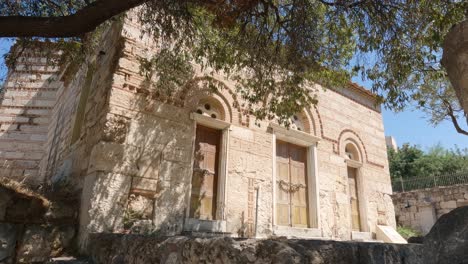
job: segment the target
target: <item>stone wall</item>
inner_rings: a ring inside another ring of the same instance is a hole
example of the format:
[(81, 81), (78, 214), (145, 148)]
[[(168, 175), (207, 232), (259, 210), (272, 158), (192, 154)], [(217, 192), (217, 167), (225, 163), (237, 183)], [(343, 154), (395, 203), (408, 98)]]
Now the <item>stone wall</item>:
[(452, 186), (438, 187), (427, 189), (415, 190), (407, 192), (402, 192), (396, 193), (392, 196), (395, 207), (396, 220), (398, 225), (413, 228), (419, 231), (424, 235), (428, 233), (434, 224), (442, 215), (446, 214), (456, 208), (464, 206), (468, 206), (468, 185), (456, 185)]
[(37, 193), (27, 189), (22, 185), (10, 180), (0, 177), (0, 263), (4, 264), (23, 263), (42, 263), (52, 257), (58, 256), (66, 252), (70, 252), (76, 232), (77, 206), (77, 201), (66, 197), (56, 197), (59, 201), (53, 201)]
[(350, 221), (349, 216), (349, 204), (347, 170), (344, 152), (344, 141), (349, 139), (358, 145), (363, 166), (360, 168), (359, 175), (362, 181), (360, 187), (361, 206), (367, 214), (367, 223), (368, 231), (375, 232), (375, 224), (395, 226), (392, 200), (390, 196), (392, 194), (385, 143), (383, 123), (380, 111), (366, 107), (354, 101), (331, 90), (327, 90), (319, 93), (317, 111), (314, 117), (317, 123), (317, 133), (323, 140), (319, 142), (318, 149), (319, 178), (320, 188), (320, 209), (324, 236), (349, 238)]
[(39, 172), (41, 159), (45, 156), (45, 145), (52, 111), (55, 103), (56, 93), (60, 84), (58, 73), (59, 67), (51, 61), (60, 54), (49, 54), (47, 59), (39, 48), (25, 51), (21, 51), (14, 45), (10, 51), (18, 57), (16, 64), (9, 70), (0, 98), (0, 175), (22, 181), (26, 181), (30, 184), (37, 185), (41, 183), (43, 179)]
[(71, 189), (79, 190), (83, 185), (84, 179), (87, 174), (90, 154), (92, 149), (104, 136), (109, 93), (112, 83), (113, 72), (120, 52), (119, 48), (120, 32), (121, 28), (119, 24), (114, 24), (101, 33), (101, 41), (98, 48), (93, 53), (88, 55), (83, 61), (71, 62), (77, 64), (68, 66), (74, 71), (67, 73), (57, 91), (57, 99), (52, 112), (51, 121), (48, 129), (47, 142), (45, 147), (47, 151), (43, 158), (41, 166), (41, 172), (49, 182), (56, 184), (62, 181), (67, 183)]
[(149, 263), (275, 263), (354, 264), (362, 263), (375, 264), (387, 263), (398, 264), (408, 263), (415, 264), (422, 263), (423, 251), (423, 246), (415, 244), (400, 245), (396, 244), (345, 242), (313, 240), (302, 240), (272, 239), (262, 240), (250, 239), (244, 240), (228, 238), (204, 238), (206, 239), (183, 237), (159, 238), (151, 236), (100, 234), (93, 234), (90, 241), (89, 254), (95, 263), (126, 263), (130, 264)]

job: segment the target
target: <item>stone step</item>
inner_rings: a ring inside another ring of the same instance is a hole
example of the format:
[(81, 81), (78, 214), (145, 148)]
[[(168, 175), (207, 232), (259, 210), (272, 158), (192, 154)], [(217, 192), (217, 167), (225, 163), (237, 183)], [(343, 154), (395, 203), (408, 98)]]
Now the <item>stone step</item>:
[(92, 262), (90, 260), (86, 259), (81, 259), (73, 257), (55, 257), (57, 258), (53, 258), (46, 262), (46, 264), (92, 264)]
[(194, 231), (184, 231), (183, 230), (182, 235), (186, 236), (197, 237), (207, 238), (216, 237), (231, 237), (232, 235), (232, 233), (224, 232), (212, 232)]

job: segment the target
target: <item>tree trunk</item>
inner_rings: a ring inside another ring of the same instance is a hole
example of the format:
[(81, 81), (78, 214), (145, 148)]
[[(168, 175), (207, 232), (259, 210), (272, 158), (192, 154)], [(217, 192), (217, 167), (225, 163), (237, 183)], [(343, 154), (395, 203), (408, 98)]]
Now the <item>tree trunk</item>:
[(462, 107), (464, 109), (465, 115), (468, 115), (468, 20), (466, 20), (454, 26), (449, 32), (445, 38), (443, 46), (443, 52), (442, 65), (446, 68), (450, 80)]

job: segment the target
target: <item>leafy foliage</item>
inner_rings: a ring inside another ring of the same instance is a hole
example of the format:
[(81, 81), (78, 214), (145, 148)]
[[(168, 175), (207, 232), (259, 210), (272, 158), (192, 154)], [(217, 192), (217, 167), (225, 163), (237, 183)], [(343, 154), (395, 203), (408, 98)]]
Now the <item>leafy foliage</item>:
[[(150, 0), (139, 10), (138, 18), (146, 32), (154, 37), (164, 50), (163, 56), (173, 56), (175, 64), (173, 68), (167, 67), (163, 71), (176, 77), (155, 77), (155, 85), (167, 90), (190, 79), (187, 70), (188, 64), (194, 61), (202, 64), (206, 68), (225, 73), (238, 82), (238, 91), (246, 100), (253, 113), (259, 118), (279, 118), (284, 121), (304, 107), (316, 103), (312, 83), (318, 83), (328, 87), (337, 88), (345, 86), (353, 75), (358, 74), (372, 81), (372, 89), (389, 108), (400, 110), (414, 99), (421, 106), (441, 107), (439, 113), (434, 115), (435, 124), (447, 110), (447, 105), (422, 100), (435, 90), (429, 88), (446, 81), (445, 71), (439, 64), (443, 37), (453, 25), (464, 19), (464, 13), (468, 8), (468, 2), (456, 0), (434, 1), (388, 0), (384, 1), (370, 0), (341, 1), (311, 0), (183, 0)], [(7, 0), (0, 3), (0, 16), (46, 16), (55, 17), (71, 14), (95, 1), (81, 0), (66, 0), (58, 2), (51, 0), (29, 0), (19, 1)], [(153, 66), (162, 60), (155, 58), (144, 58), (147, 62), (145, 72), (160, 69)], [(377, 58), (374, 62), (369, 57)]]
[(439, 144), (436, 145), (430, 148), (426, 153), (417, 146), (412, 146), (408, 144), (404, 144), (396, 153), (393, 149), (388, 149), (388, 154), (391, 178), (402, 178), (421, 177), (445, 174), (460, 171), (468, 171), (468, 149), (460, 149), (456, 147), (453, 149), (446, 149)]

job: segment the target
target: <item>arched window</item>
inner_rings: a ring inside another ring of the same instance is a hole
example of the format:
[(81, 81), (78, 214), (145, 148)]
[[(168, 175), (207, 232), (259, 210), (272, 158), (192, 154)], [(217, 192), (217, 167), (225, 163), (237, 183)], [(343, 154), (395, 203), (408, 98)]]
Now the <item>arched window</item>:
[(210, 117), (216, 119), (224, 120), (224, 112), (221, 104), (217, 101), (213, 99), (209, 98), (205, 98), (205, 99), (200, 100), (197, 108), (196, 113)]
[(306, 132), (304, 121), (302, 116), (298, 114), (294, 114), (290, 119), (290, 128), (300, 131)]
[(347, 158), (351, 160), (360, 161), (360, 157), (359, 152), (356, 145), (350, 142), (348, 142), (345, 147), (345, 154)]

